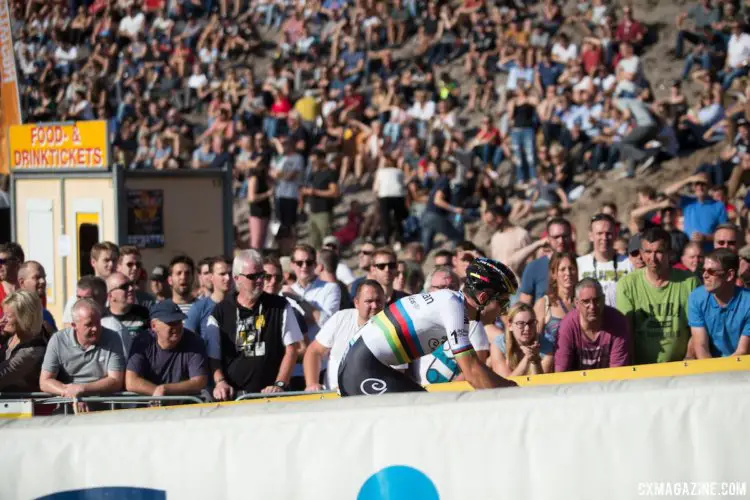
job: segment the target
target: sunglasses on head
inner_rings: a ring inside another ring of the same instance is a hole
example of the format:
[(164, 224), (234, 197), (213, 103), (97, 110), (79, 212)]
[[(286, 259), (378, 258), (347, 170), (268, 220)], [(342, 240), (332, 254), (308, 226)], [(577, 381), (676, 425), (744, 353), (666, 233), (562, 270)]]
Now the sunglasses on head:
[(257, 281), (262, 278), (264, 278), (266, 273), (263, 271), (262, 271), (250, 274), (239, 274), (239, 276), (242, 276), (251, 281)]
[(312, 259), (308, 259), (306, 260), (300, 260), (294, 261), (294, 264), (299, 267), (305, 267), (303, 266), (311, 267), (314, 265), (315, 261)]
[(396, 270), (398, 266), (396, 262), (390, 262), (386, 263), (377, 263), (373, 265), (380, 270), (383, 270), (387, 269), (392, 270)]

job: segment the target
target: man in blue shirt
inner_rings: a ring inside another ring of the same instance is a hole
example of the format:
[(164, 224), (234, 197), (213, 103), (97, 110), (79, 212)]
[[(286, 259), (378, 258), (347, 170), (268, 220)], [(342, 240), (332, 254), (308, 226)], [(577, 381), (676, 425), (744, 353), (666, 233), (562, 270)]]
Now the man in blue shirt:
[(691, 292), (688, 302), (688, 321), (691, 328), (692, 344), (697, 359), (716, 357), (737, 356), (750, 353), (750, 290), (736, 286), (739, 266), (739, 257), (729, 249), (722, 248), (714, 251), (706, 257), (703, 269), (704, 285)]
[[(520, 294), (520, 301), (530, 305), (535, 304), (537, 300), (547, 294), (549, 266), (550, 258), (548, 254), (534, 260), (526, 266), (523, 273), (519, 290)], [(572, 251), (572, 229), (568, 220), (561, 218), (554, 218), (548, 221), (546, 228), (546, 239), (551, 254)]]
[(712, 199), (708, 194), (708, 177), (703, 173), (689, 176), (665, 188), (664, 192), (668, 197), (678, 192), (686, 185), (692, 184), (694, 196), (680, 196), (679, 205), (682, 210), (684, 219), (683, 229), (691, 241), (702, 243), (705, 251), (713, 250), (713, 234), (717, 226), (728, 221), (726, 209), (723, 203)]
[(189, 311), (185, 324), (185, 329), (193, 332), (202, 338), (207, 342), (204, 335), (206, 324), (216, 305), (223, 300), (226, 295), (232, 288), (231, 263), (225, 257), (221, 256), (213, 259), (209, 264), (209, 269), (213, 290), (211, 295), (198, 300)]

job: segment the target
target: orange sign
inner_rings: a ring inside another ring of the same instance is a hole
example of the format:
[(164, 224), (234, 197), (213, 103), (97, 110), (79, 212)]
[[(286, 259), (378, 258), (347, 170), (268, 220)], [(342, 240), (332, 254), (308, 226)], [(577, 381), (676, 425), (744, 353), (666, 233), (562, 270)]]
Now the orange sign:
[(0, 69), (1, 73), (0, 86), (0, 173), (8, 173), (9, 169), (7, 161), (9, 157), (9, 146), (6, 132), (10, 126), (21, 124), (21, 113), (11, 28), (10, 17), (7, 0), (0, 0)]
[(108, 138), (106, 121), (85, 121), (61, 124), (32, 124), (11, 126), (9, 131), (10, 145), (10, 164), (12, 169), (86, 168), (103, 168), (108, 166)]

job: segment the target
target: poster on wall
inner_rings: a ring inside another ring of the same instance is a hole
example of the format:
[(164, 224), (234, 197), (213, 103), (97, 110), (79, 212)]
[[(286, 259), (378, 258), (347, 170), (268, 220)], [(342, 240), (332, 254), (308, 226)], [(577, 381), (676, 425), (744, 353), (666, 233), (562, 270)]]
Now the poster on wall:
[(127, 221), (127, 240), (129, 245), (133, 245), (139, 248), (164, 248), (164, 218), (163, 211), (164, 205), (163, 190), (127, 190), (127, 210), (128, 214)]

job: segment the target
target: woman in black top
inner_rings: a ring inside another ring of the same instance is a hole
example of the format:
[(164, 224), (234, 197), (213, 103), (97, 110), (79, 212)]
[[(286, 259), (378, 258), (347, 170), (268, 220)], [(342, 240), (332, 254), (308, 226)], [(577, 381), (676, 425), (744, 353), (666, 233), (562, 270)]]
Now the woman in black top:
[(271, 202), (274, 192), (270, 177), (268, 171), (268, 164), (262, 161), (257, 167), (253, 168), (248, 171), (248, 193), (249, 215), (249, 237), (250, 247), (254, 249), (260, 249), (264, 248), (268, 226), (271, 215)]
[(536, 107), (539, 103), (536, 97), (529, 95), (527, 88), (524, 84), (520, 84), (515, 95), (508, 104), (507, 112), (510, 119), (512, 152), (516, 173), (516, 183), (525, 184), (536, 179), (536, 152), (535, 135)]

